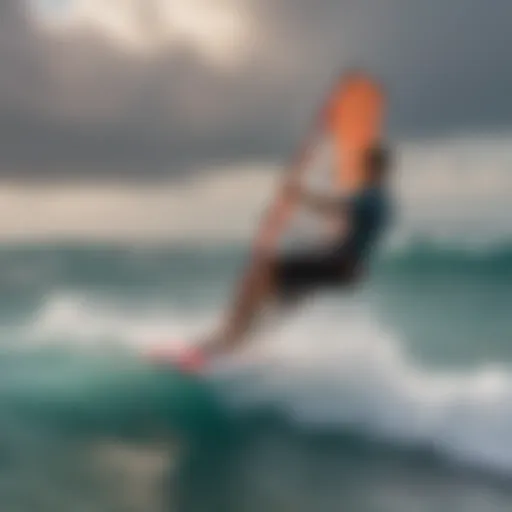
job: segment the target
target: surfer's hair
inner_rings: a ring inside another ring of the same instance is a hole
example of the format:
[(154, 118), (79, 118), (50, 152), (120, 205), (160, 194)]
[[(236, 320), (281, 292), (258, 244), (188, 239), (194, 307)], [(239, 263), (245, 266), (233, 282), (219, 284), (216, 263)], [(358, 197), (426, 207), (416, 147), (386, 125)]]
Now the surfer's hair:
[(379, 182), (385, 179), (390, 166), (390, 151), (384, 146), (380, 145), (372, 148), (368, 151), (366, 165), (370, 181)]

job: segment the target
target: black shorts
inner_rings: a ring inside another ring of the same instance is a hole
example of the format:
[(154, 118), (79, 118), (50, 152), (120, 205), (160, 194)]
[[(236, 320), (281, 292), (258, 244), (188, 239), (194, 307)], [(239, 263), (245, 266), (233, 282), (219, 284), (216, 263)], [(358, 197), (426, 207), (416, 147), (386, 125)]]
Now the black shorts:
[(280, 256), (275, 262), (275, 281), (277, 294), (283, 298), (293, 298), (319, 289), (332, 288), (354, 284), (360, 274), (358, 270), (357, 258), (347, 253), (341, 255), (330, 251), (320, 252), (311, 251)]

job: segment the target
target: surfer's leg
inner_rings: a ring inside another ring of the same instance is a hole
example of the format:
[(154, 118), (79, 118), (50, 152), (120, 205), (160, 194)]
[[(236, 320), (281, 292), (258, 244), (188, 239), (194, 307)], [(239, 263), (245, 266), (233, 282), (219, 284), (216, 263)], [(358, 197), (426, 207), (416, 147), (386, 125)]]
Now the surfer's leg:
[(306, 253), (277, 257), (262, 263), (262, 267), (245, 281), (229, 316), (224, 330), (221, 336), (225, 345), (230, 348), (240, 343), (244, 336), (253, 326), (263, 307), (271, 301), (275, 300), (280, 309), (289, 311), (299, 303), (301, 299), (316, 289), (328, 285), (334, 286), (339, 277), (339, 262), (317, 252), (306, 252)]
[(263, 305), (267, 303), (269, 299), (273, 295), (275, 287), (275, 261), (272, 259), (261, 262), (261, 266), (248, 275), (242, 283), (241, 287), (236, 296), (233, 305), (230, 309), (227, 318), (215, 343), (228, 350), (233, 349), (242, 342), (243, 338), (253, 326), (255, 320), (261, 310)]
[(311, 251), (302, 253), (278, 257), (262, 262), (262, 266), (244, 281), (216, 343), (229, 351), (233, 349), (243, 341), (244, 337), (251, 329), (264, 306), (274, 299), (281, 311), (289, 311), (312, 292), (321, 288), (342, 286), (353, 282), (351, 272), (347, 272), (347, 265), (338, 257), (334, 256), (329, 252), (324, 253)]

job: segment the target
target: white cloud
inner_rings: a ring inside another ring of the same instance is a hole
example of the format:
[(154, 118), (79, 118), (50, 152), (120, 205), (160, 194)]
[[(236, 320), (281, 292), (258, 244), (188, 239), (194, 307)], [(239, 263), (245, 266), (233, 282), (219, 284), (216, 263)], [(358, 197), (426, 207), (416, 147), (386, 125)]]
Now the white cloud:
[(236, 239), (250, 235), (258, 214), (266, 199), (273, 189), (274, 173), (270, 167), (260, 166), (252, 170), (228, 169), (221, 172), (207, 173), (204, 177), (178, 185), (174, 182), (157, 185), (57, 185), (45, 186), (29, 184), (5, 184), (0, 187), (0, 232), (3, 240), (59, 239), (63, 238), (123, 240), (175, 240)]
[[(0, 187), (0, 229), (3, 239), (64, 238), (148, 240), (208, 240), (215, 241), (247, 239), (253, 235), (261, 212), (272, 196), (279, 177), (276, 165), (262, 164), (243, 168), (211, 169), (195, 179), (179, 183), (132, 185), (65, 185), (5, 184)], [(475, 235), (498, 233), (512, 235), (512, 153), (509, 138), (484, 139), (431, 141), (403, 145), (397, 170), (394, 174), (393, 187), (399, 200), (398, 221), (407, 228), (429, 234), (462, 230), (475, 231)]]
[(163, 45), (189, 45), (204, 56), (220, 64), (232, 64), (245, 53), (250, 36), (249, 17), (245, 15), (240, 3), (235, 0), (170, 0), (75, 0), (68, 3), (68, 7), (46, 18), (48, 26), (53, 29), (68, 30), (93, 29), (119, 44), (132, 49), (145, 51), (159, 48)]

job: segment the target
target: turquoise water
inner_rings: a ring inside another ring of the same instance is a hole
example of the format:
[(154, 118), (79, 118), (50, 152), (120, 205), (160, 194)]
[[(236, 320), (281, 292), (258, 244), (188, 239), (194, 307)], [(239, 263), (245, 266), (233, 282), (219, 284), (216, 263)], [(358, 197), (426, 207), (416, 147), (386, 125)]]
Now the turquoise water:
[(0, 508), (7, 511), (62, 510), (305, 511), (379, 511), (446, 510), (470, 512), (511, 510), (512, 461), (512, 315), (512, 247), (504, 245), (479, 249), (423, 244), (410, 245), (380, 258), (366, 287), (354, 295), (322, 296), (257, 339), (254, 352), (207, 376), (207, 384), (156, 369), (138, 357), (144, 347), (160, 339), (186, 339), (207, 329), (222, 310), (247, 255), (239, 246), (216, 247), (91, 245), (4, 246), (0, 251), (0, 377), (1, 437)]

